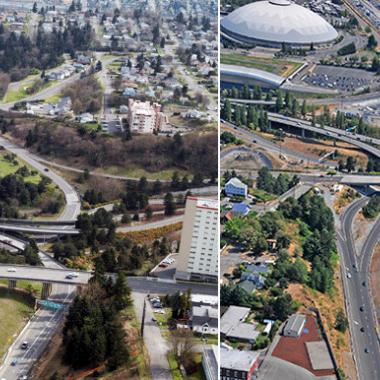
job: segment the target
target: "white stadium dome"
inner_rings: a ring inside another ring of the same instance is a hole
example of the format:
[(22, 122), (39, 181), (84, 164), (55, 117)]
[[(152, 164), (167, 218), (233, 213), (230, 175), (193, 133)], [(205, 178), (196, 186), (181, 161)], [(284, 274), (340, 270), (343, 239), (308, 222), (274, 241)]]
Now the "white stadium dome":
[(323, 18), (310, 10), (286, 0), (269, 0), (251, 3), (237, 9), (221, 20), (221, 30), (227, 35), (242, 42), (262, 44), (262, 45), (277, 46), (283, 43), (294, 45), (300, 45), (321, 44), (333, 41), (338, 37), (337, 31)]

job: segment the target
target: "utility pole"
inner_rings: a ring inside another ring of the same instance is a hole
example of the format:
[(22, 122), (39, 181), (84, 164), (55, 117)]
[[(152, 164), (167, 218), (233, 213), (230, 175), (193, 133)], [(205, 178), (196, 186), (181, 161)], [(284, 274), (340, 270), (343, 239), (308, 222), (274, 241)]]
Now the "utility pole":
[(141, 335), (143, 338), (144, 330), (145, 320), (146, 304), (146, 299), (144, 298), (143, 310), (142, 314), (141, 331)]

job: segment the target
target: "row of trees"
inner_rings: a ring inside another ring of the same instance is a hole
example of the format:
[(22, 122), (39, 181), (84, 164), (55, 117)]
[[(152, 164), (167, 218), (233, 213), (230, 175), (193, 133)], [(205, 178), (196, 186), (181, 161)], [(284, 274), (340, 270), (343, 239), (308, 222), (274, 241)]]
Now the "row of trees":
[(270, 170), (266, 167), (263, 167), (258, 171), (258, 175), (257, 179), (256, 184), (257, 189), (263, 190), (269, 193), (273, 194), (280, 195), (286, 192), (293, 187), (299, 183), (299, 178), (295, 175), (291, 177), (286, 173), (281, 173), (276, 177), (273, 176)]
[(76, 296), (70, 308), (63, 331), (65, 354), (64, 358), (66, 362), (76, 368), (88, 366), (96, 366), (105, 362), (110, 370), (114, 370), (127, 362), (129, 355), (125, 341), (126, 335), (121, 322), (121, 311), (131, 304), (130, 289), (124, 276), (120, 273), (114, 283), (111, 278), (106, 279), (103, 272), (97, 269), (88, 289), (82, 294)]
[(60, 123), (49, 120), (39, 121), (38, 125), (33, 126), (24, 119), (17, 119), (17, 125), (7, 125), (6, 129), (15, 137), (26, 144), (41, 155), (65, 159), (68, 165), (74, 164), (75, 159), (81, 158), (85, 166), (94, 167), (117, 166), (132, 166), (141, 167), (150, 172), (156, 172), (175, 168), (186, 171), (194, 175), (201, 173), (204, 178), (217, 177), (217, 137), (215, 132), (209, 133), (200, 133), (196, 132), (182, 136), (165, 137), (161, 136), (145, 135), (136, 136), (131, 140), (127, 141), (119, 137), (112, 137), (80, 130), (74, 125)]

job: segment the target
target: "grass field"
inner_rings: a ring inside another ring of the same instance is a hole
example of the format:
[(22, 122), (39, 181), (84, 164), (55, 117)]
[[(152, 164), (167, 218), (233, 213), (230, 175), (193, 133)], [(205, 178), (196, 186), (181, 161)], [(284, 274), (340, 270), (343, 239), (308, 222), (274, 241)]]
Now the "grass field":
[(9, 292), (7, 288), (0, 287), (0, 357), (4, 354), (12, 342), (15, 335), (22, 329), (26, 322), (33, 312), (33, 307), (24, 297), (21, 293), (13, 292)]
[(115, 175), (129, 176), (132, 178), (140, 178), (144, 176), (148, 179), (171, 180), (173, 175), (176, 171), (181, 177), (185, 175), (189, 175), (189, 181), (193, 177), (187, 172), (182, 170), (174, 169), (169, 169), (160, 171), (155, 173), (149, 172), (140, 167), (134, 167), (130, 165), (124, 168), (113, 166), (106, 168), (105, 173)]
[(5, 157), (8, 153), (5, 151), (2, 152), (0, 152), (0, 178), (7, 176), (7, 175), (14, 174), (17, 170), (23, 166), (27, 166), (29, 170), (31, 173), (31, 175), (27, 177), (24, 177), (25, 182), (34, 183), (34, 184), (38, 184), (41, 179), (41, 175), (37, 172), (31, 167), (24, 162), (17, 158), (12, 162), (11, 161), (6, 159)]
[(289, 76), (300, 67), (302, 66), (302, 63), (298, 62), (280, 59), (272, 59), (268, 58), (247, 56), (242, 54), (232, 53), (221, 53), (221, 63), (230, 65), (241, 66), (258, 69), (271, 73), (283, 76)]
[[(35, 296), (39, 296), (41, 294), (42, 288), (42, 283), (36, 282), (32, 282), (23, 280), (19, 280), (18, 282), (17, 280), (17, 288), (20, 289), (26, 290), (28, 291), (33, 290), (33, 292)], [(6, 280), (0, 280), (0, 284), (7, 286), (8, 285), (8, 281)]]
[(33, 94), (28, 94), (26, 91), (27, 87), (28, 87), (33, 83), (29, 83), (29, 85), (25, 85), (25, 86), (21, 84), (19, 88), (16, 90), (9, 90), (5, 95), (2, 101), (4, 103), (8, 103), (20, 101), (25, 98), (29, 96), (34, 95), (40, 92), (45, 89), (51, 87), (54, 83), (55, 85), (56, 81), (47, 81), (49, 82), (45, 82), (39, 91)]

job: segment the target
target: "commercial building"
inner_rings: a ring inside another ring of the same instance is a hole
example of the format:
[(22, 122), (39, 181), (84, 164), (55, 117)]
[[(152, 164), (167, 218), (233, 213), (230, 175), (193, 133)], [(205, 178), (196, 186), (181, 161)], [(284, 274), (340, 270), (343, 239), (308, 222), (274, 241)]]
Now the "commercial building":
[(249, 351), (233, 349), (229, 349), (222, 347), (220, 350), (220, 380), (251, 380), (255, 370), (259, 367), (259, 358), (260, 354), (256, 351)]
[(157, 103), (144, 102), (132, 99), (129, 99), (128, 104), (128, 121), (131, 132), (139, 133), (144, 134), (157, 132), (161, 130), (167, 124), (168, 120), (167, 116), (161, 112), (161, 106)]
[(325, 44), (334, 41), (338, 36), (337, 31), (322, 17), (308, 9), (294, 3), (288, 0), (268, 0), (251, 3), (237, 9), (221, 20), (221, 30), (223, 35), (241, 43), (273, 47), (280, 47), (284, 44), (296, 47)]
[(239, 179), (235, 177), (229, 180), (225, 185), (225, 189), (224, 189), (227, 196), (240, 196), (247, 197), (248, 190), (248, 186)]
[(217, 282), (218, 276), (218, 225), (219, 221), (218, 214), (218, 200), (194, 197), (187, 197), (179, 254), (177, 261), (176, 278), (184, 280), (197, 280), (211, 282)]
[(289, 337), (300, 337), (301, 335), (306, 322), (306, 316), (302, 314), (293, 314), (288, 320), (285, 326), (283, 333), (284, 336)]

